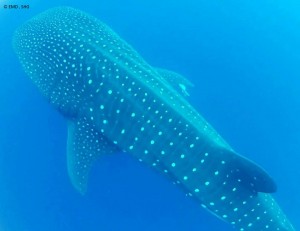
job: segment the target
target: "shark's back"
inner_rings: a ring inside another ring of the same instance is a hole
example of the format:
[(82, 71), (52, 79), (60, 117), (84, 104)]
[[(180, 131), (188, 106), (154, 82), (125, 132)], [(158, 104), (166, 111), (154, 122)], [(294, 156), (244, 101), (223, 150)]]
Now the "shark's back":
[[(191, 122), (204, 136), (214, 140), (218, 145), (231, 148), (196, 110), (189, 104), (184, 96), (180, 92), (180, 86), (185, 86), (190, 84), (184, 77), (179, 78), (170, 72), (162, 69), (157, 69), (147, 64), (141, 56), (129, 45), (107, 26), (96, 18), (82, 12), (69, 7), (57, 7), (49, 10), (35, 17), (19, 28), (15, 33), (14, 46), (24, 67), (25, 70), (42, 90), (45, 95), (52, 98), (62, 111), (64, 110), (61, 105), (65, 106), (68, 114), (78, 114), (73, 112), (64, 101), (68, 101), (77, 106), (79, 100), (85, 97), (89, 99), (90, 92), (100, 88), (94, 85), (105, 81), (104, 76), (107, 78), (113, 78), (121, 74), (129, 76), (132, 82), (136, 81), (179, 114), (187, 121)], [(52, 76), (57, 74), (54, 70), (55, 69), (64, 76), (67, 75), (75, 77), (72, 83), (73, 89), (64, 89), (56, 94), (52, 94), (53, 88), (59, 84), (64, 88), (67, 82), (72, 80), (61, 79), (62, 83), (58, 81), (53, 81)], [(41, 74), (47, 76), (47, 78), (41, 78)], [(64, 96), (66, 92), (72, 92)], [(75, 98), (73, 92), (77, 92)], [(63, 46), (64, 42), (68, 46)], [(57, 94), (61, 95), (58, 99)], [(87, 89), (92, 87), (96, 89)]]

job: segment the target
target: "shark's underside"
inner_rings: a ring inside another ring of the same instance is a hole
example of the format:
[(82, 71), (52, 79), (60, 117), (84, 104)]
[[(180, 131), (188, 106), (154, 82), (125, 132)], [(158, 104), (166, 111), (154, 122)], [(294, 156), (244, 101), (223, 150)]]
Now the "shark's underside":
[(15, 33), (13, 42), (15, 50), (26, 72), (44, 95), (68, 120), (68, 170), (72, 183), (81, 193), (85, 193), (89, 170), (94, 160), (104, 154), (123, 151), (128, 153), (167, 176), (185, 191), (187, 195), (196, 199), (203, 207), (241, 231), (255, 230), (290, 231), (294, 229), (270, 194), (276, 191), (275, 183), (263, 169), (235, 152), (197, 112), (186, 100), (187, 88), (193, 84), (180, 75), (170, 71), (155, 68), (146, 63), (137, 52), (108, 27), (97, 19), (78, 10), (66, 7), (57, 7), (49, 10), (33, 18), (20, 27)]

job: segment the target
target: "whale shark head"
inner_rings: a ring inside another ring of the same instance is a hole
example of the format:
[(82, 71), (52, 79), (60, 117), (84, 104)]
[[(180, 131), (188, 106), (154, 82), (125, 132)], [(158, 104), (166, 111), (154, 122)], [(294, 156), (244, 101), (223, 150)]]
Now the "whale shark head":
[[(101, 63), (105, 64), (111, 51), (108, 47), (112, 45), (114, 41), (110, 41), (106, 25), (97, 23), (96, 24), (94, 18), (68, 7), (60, 7), (51, 9), (38, 15), (16, 30), (13, 39), (13, 46), (25, 71), (39, 89), (44, 96), (64, 114), (68, 116), (78, 113), (79, 106), (85, 102), (90, 101), (99, 90), (93, 83), (96, 79), (105, 76), (106, 69), (101, 69)], [(96, 54), (92, 51), (95, 46), (100, 51)], [(89, 21), (88, 27), (83, 20)], [(73, 21), (68, 21), (71, 16)]]

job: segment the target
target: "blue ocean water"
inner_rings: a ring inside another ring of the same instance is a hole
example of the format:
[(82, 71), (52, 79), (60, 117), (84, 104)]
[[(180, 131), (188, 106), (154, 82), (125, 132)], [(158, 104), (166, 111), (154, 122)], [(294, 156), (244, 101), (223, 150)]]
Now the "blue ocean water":
[[(151, 65), (176, 71), (184, 75), (195, 84), (189, 100), (195, 107), (237, 151), (263, 166), (277, 182), (278, 190), (275, 197), (295, 227), (299, 229), (300, 188), (299, 183), (300, 119), (300, 27), (299, 4), (296, 0), (278, 1), (207, 1), (186, 0), (144, 1), (128, 0), (92, 1), (86, 2), (65, 0), (44, 2), (36, 1), (7, 1), (0, 1), (0, 29), (1, 33), (0, 68), (0, 231), (102, 230), (106, 231), (165, 230), (218, 230), (231, 231), (231, 227), (205, 211), (166, 179), (122, 153), (105, 157), (97, 162), (92, 171), (87, 194), (83, 197), (72, 187), (66, 171), (66, 121), (43, 98), (22, 70), (12, 49), (11, 40), (13, 30), (27, 19), (51, 7), (65, 5), (76, 7), (97, 17), (107, 24), (138, 51)], [(29, 10), (3, 10), (3, 4), (30, 4)]]

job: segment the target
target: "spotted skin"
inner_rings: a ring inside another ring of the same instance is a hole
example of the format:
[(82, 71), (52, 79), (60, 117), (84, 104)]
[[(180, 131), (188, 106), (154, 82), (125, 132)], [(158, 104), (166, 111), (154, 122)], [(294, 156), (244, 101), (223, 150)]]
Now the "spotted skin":
[(66, 117), (69, 123), (68, 140), (68, 171), (73, 184), (79, 192), (85, 193), (89, 170), (94, 160), (101, 155), (122, 151), (131, 154), (138, 160), (152, 167), (166, 176), (183, 189), (187, 196), (193, 197), (203, 207), (221, 219), (231, 224), (239, 231), (265, 231), (290, 231), (294, 229), (270, 194), (276, 190), (276, 185), (264, 170), (252, 162), (237, 154), (184, 98), (188, 95), (186, 87), (192, 84), (183, 77), (173, 72), (154, 68), (145, 62), (137, 52), (101, 21), (78, 10), (66, 7), (60, 7), (51, 9), (33, 18), (16, 30), (13, 40), (14, 48), (25, 71), (47, 99)]

